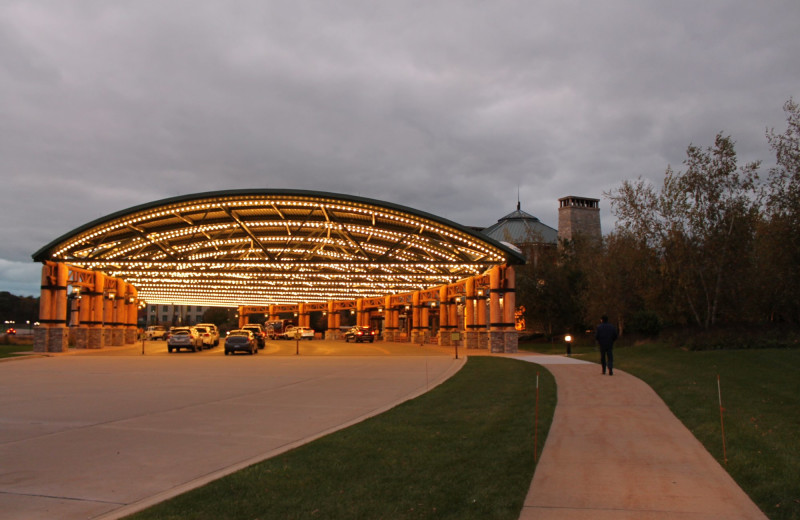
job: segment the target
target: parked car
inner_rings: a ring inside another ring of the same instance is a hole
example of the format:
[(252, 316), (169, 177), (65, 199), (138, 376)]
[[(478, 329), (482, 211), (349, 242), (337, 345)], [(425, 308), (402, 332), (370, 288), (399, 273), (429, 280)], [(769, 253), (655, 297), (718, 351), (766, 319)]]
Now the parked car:
[(282, 334), (278, 336), (279, 339), (290, 340), (297, 339), (297, 333), (300, 332), (300, 339), (313, 340), (314, 336), (314, 330), (306, 327), (288, 326)]
[(265, 346), (265, 333), (263, 327), (259, 324), (246, 324), (240, 329), (245, 330), (249, 330), (253, 333), (258, 348), (262, 350)]
[(201, 339), (203, 348), (212, 348), (218, 344), (218, 341), (215, 343), (214, 337), (209, 328), (202, 326), (195, 326), (194, 328), (197, 332)]
[(220, 339), (220, 334), (219, 330), (215, 324), (211, 323), (200, 323), (195, 326), (198, 327), (203, 327), (207, 328), (209, 333), (213, 339), (213, 346), (219, 345)]
[(368, 341), (373, 343), (378, 334), (378, 330), (370, 327), (360, 326), (354, 326), (345, 333), (345, 341), (348, 342), (352, 341), (357, 342), (361, 342)]
[(9, 328), (6, 330), (6, 334), (9, 335), (16, 335), (17, 332), (16, 329), (12, 328)]
[(156, 325), (154, 326), (148, 326), (145, 332), (145, 339), (150, 340), (166, 340), (168, 337), (168, 332), (165, 326)]
[(202, 339), (194, 328), (190, 327), (176, 327), (171, 330), (170, 335), (167, 341), (168, 352), (178, 351), (182, 348), (189, 349), (195, 352), (203, 349)]
[(238, 351), (247, 352), (252, 355), (258, 353), (258, 346), (254, 335), (251, 330), (242, 329), (238, 329), (229, 332), (225, 339), (224, 348), (224, 354), (226, 355), (233, 354)]

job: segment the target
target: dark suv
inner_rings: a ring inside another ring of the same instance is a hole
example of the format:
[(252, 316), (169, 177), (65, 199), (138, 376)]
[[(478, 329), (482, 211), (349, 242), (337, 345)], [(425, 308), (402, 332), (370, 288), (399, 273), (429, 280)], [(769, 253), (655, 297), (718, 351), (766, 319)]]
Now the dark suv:
[(246, 324), (240, 328), (244, 330), (248, 330), (252, 332), (255, 338), (257, 345), (259, 349), (264, 349), (265, 345), (265, 333), (262, 325), (258, 324), (254, 324)]
[(369, 341), (369, 342), (373, 343), (378, 334), (378, 330), (370, 327), (358, 326), (353, 327), (345, 333), (345, 341), (348, 342), (352, 341), (359, 342)]

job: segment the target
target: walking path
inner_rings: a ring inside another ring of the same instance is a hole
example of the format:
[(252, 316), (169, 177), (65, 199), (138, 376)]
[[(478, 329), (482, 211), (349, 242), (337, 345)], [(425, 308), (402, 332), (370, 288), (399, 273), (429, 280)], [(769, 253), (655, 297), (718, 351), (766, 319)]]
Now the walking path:
[(765, 519), (767, 518), (647, 384), (617, 369), (613, 376), (602, 375), (599, 365), (560, 356), (519, 355), (515, 357), (547, 366), (556, 379), (558, 401), (552, 424), (519, 520), (654, 520), (675, 519), (700, 520)]

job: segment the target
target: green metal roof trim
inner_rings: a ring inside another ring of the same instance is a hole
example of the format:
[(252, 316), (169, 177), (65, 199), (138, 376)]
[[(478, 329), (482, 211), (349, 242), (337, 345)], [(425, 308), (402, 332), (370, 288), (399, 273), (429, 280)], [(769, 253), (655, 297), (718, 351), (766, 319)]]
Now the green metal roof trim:
[[(54, 240), (33, 255), (34, 261), (61, 261), (126, 279), (154, 301), (178, 301), (208, 304), (212, 302), (185, 287), (204, 284), (235, 296), (241, 304), (290, 301), (312, 301), (403, 292), (409, 288), (425, 288), (475, 274), (475, 270), (500, 263), (524, 264), (524, 257), (500, 242), (444, 218), (393, 203), (349, 195), (301, 190), (249, 189), (191, 194), (160, 200), (123, 210), (90, 222)], [(318, 292), (299, 290), (301, 285), (317, 284)], [(156, 286), (174, 291), (156, 296)], [(242, 284), (257, 287), (249, 293), (242, 288)], [(280, 299), (276, 286), (285, 286)], [(342, 288), (348, 284), (355, 286), (348, 292)]]

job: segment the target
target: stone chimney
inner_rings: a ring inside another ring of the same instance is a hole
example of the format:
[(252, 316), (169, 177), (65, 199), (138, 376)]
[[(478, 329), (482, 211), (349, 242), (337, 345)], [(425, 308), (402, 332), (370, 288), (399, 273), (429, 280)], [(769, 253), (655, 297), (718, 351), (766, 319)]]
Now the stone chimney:
[(602, 237), (599, 208), (599, 199), (574, 196), (568, 196), (559, 199), (558, 224), (558, 236), (559, 242), (566, 240), (571, 241), (578, 235), (598, 239)]

